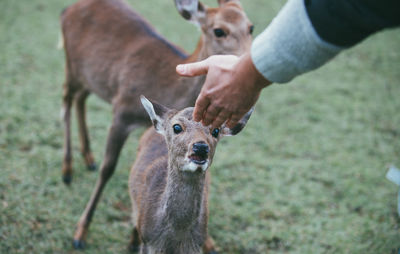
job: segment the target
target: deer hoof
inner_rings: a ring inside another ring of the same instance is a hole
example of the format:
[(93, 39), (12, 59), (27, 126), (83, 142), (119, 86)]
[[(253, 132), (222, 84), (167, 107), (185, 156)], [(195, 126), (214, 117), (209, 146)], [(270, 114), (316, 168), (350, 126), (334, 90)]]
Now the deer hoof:
[(96, 171), (97, 169), (97, 165), (94, 163), (92, 163), (88, 165), (87, 168), (89, 171)]
[(130, 244), (128, 247), (129, 252), (132, 253), (138, 253), (140, 251), (140, 247), (137, 245)]
[(83, 240), (75, 240), (74, 238), (73, 245), (74, 249), (79, 250), (81, 250), (85, 248), (85, 244)]
[(63, 182), (67, 185), (71, 185), (70, 184), (72, 181), (72, 175), (63, 175), (62, 178)]

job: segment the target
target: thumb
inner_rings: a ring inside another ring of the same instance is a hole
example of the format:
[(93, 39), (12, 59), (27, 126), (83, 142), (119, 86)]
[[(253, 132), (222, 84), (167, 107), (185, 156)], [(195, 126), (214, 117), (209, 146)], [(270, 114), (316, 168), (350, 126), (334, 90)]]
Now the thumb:
[(205, 61), (207, 60), (203, 60), (203, 61), (186, 64), (180, 64), (176, 66), (176, 71), (179, 75), (184, 76), (189, 76), (187, 77), (203, 75), (207, 74), (209, 66), (209, 64)]

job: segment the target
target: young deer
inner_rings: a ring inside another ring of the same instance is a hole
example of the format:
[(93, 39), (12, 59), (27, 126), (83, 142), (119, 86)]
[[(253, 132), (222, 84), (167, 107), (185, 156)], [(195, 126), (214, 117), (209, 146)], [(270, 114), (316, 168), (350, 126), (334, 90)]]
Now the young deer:
[(64, 182), (70, 183), (72, 174), (72, 160), (70, 134), (70, 121), (71, 107), (74, 101), (76, 106), (82, 154), (89, 169), (94, 169), (95, 165), (90, 147), (85, 115), (85, 99), (92, 92), (112, 105), (113, 117), (107, 140), (104, 159), (100, 168), (100, 175), (95, 188), (78, 224), (74, 239), (75, 248), (83, 247), (83, 242), (102, 191), (115, 169), (121, 149), (130, 132), (139, 124), (145, 124), (146, 114), (140, 105), (139, 94), (145, 94), (164, 104), (179, 108), (193, 106), (204, 81), (205, 77), (191, 78), (180, 77), (174, 72), (177, 64), (202, 60), (213, 54), (231, 54), (240, 55), (250, 47), (252, 27), (238, 0), (219, 0), (219, 8), (209, 8), (194, 0), (175, 0), (176, 7), (184, 18), (200, 26), (202, 33), (197, 47), (192, 55), (188, 56), (161, 36), (143, 19), (121, 0), (81, 0), (66, 9), (62, 14), (61, 19), (66, 61), (66, 80), (64, 84), (63, 106), (64, 110), (65, 133), (64, 158), (62, 171)]
[(251, 112), (247, 113), (234, 129), (222, 128), (212, 129), (192, 120), (193, 108), (186, 108), (180, 111), (168, 109), (164, 106), (151, 102), (142, 96), (141, 101), (152, 121), (154, 128), (149, 128), (141, 138), (137, 156), (130, 173), (129, 186), (133, 210), (132, 220), (135, 225), (130, 246), (132, 250), (138, 250), (142, 241), (141, 253), (195, 254), (200, 252), (202, 246), (205, 253), (216, 253), (211, 238), (207, 236), (209, 174), (207, 170), (211, 164), (218, 141), (225, 135), (234, 135), (241, 131), (249, 119)]

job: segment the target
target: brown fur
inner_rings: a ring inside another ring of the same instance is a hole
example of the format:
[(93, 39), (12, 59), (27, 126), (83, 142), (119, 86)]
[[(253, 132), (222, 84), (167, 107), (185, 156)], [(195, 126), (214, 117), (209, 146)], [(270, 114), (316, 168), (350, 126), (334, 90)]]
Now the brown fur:
[[(204, 81), (204, 77), (192, 78), (179, 77), (174, 71), (177, 64), (202, 60), (213, 54), (234, 54), (239, 55), (250, 47), (251, 39), (249, 32), (250, 23), (237, 0), (224, 4), (217, 8), (206, 8), (199, 4), (204, 13), (196, 20), (201, 26), (202, 34), (197, 47), (193, 54), (189, 56), (163, 38), (142, 18), (136, 13), (122, 0), (82, 0), (64, 10), (61, 16), (61, 20), (66, 59), (66, 77), (63, 100), (64, 104), (65, 139), (63, 169), (64, 182), (70, 183), (72, 174), (72, 161), (70, 131), (70, 115), (72, 103), (76, 103), (82, 154), (88, 167), (93, 168), (94, 162), (90, 147), (89, 134), (86, 126), (85, 107), (85, 100), (90, 93), (94, 93), (112, 105), (113, 119), (108, 135), (104, 159), (100, 169), (100, 177), (84, 212), (81, 217), (74, 237), (77, 248), (82, 245), (99, 198), (106, 183), (113, 173), (122, 147), (130, 132), (139, 124), (144, 124), (145, 112), (140, 104), (139, 95), (143, 94), (173, 108), (182, 108), (193, 105)], [(214, 38), (213, 29), (220, 26), (230, 33), (226, 38)]]

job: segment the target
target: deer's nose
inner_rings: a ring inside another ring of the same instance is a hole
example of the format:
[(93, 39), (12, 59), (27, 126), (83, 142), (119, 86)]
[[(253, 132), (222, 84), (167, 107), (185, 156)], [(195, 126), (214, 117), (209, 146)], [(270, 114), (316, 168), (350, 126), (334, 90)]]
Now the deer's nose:
[(198, 142), (193, 144), (193, 149), (192, 149), (193, 151), (196, 155), (205, 156), (209, 153), (209, 146), (204, 142)]

